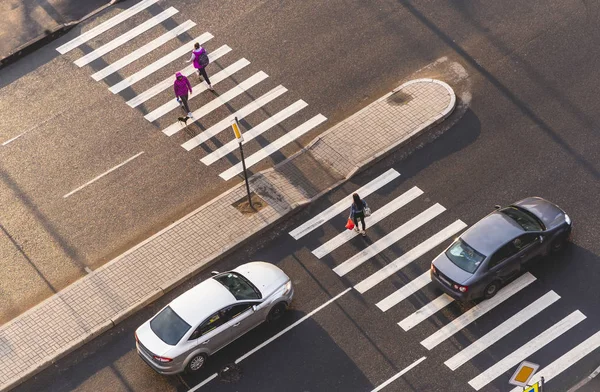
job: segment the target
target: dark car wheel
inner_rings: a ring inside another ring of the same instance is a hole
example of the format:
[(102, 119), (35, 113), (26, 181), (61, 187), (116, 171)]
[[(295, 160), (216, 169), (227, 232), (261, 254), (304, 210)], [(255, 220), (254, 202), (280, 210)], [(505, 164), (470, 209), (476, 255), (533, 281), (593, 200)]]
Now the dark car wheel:
[(207, 356), (206, 354), (200, 353), (191, 358), (186, 367), (186, 372), (189, 373), (195, 373), (201, 370), (204, 366), (206, 362)]
[(287, 307), (285, 303), (281, 302), (273, 306), (268, 315), (267, 318), (268, 321), (275, 321), (281, 318), (283, 315)]
[(555, 253), (559, 252), (564, 248), (566, 241), (566, 236), (562, 235), (558, 236), (560, 237), (555, 238), (552, 242), (550, 246), (551, 252)]
[(499, 290), (501, 286), (501, 285), (499, 281), (495, 281), (487, 285), (484, 291), (484, 297), (485, 299), (489, 299), (495, 296)]

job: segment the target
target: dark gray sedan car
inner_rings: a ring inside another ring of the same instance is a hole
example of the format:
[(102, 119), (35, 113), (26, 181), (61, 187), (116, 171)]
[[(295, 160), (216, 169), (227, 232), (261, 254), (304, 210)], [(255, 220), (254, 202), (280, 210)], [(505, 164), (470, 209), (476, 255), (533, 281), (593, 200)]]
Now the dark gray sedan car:
[(504, 208), (499, 207), (467, 230), (442, 253), (434, 259), (431, 265), (431, 279), (447, 294), (460, 301), (467, 301), (483, 297), (492, 298), (505, 283), (521, 273), (524, 264), (537, 257), (561, 250), (568, 239), (572, 229), (572, 222), (568, 215), (556, 205), (540, 197), (530, 197)]

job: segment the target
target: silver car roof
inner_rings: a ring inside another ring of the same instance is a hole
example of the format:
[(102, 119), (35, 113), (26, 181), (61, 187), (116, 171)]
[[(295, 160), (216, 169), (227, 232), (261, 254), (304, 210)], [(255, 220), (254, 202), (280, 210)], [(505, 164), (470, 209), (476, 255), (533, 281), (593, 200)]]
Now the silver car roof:
[(503, 245), (522, 234), (525, 231), (512, 219), (498, 211), (497, 210), (485, 217), (478, 222), (461, 235), (461, 239), (477, 251), (487, 257)]

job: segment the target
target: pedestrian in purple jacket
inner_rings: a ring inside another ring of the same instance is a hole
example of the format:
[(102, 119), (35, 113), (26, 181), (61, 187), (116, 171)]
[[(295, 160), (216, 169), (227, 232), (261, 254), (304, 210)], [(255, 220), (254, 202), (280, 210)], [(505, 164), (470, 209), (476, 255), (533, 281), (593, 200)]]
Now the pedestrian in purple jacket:
[(174, 90), (176, 97), (177, 101), (181, 103), (187, 113), (187, 117), (191, 118), (192, 114), (189, 108), (188, 103), (188, 91), (191, 95), (192, 89), (191, 85), (189, 81), (185, 76), (180, 73), (182, 72), (176, 72), (176, 78), (174, 84)]
[(202, 55), (206, 53), (206, 50), (202, 47), (201, 47), (199, 43), (194, 43), (194, 49), (192, 52), (191, 57), (187, 62), (193, 62), (194, 68), (198, 69), (199, 76), (201, 75), (207, 83), (210, 90), (214, 90), (212, 86), (209, 78), (207, 73), (205, 69), (206, 65), (208, 65), (208, 61), (204, 64), (202, 64), (201, 60)]

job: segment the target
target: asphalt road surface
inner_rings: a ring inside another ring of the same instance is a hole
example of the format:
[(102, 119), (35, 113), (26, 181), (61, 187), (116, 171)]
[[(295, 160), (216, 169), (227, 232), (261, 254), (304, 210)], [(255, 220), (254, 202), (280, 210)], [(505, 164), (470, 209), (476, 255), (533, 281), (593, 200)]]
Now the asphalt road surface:
[[(589, 2), (419, 3), (388, 1), (374, 4), (343, 2), (284, 4), (271, 2), (231, 3), (226, 11), (218, 2), (191, 5), (160, 3), (160, 11), (172, 5), (182, 12), (173, 19), (203, 21), (191, 36), (210, 30), (214, 42), (206, 45), (210, 52), (227, 43), (236, 54), (221, 65), (226, 66), (244, 56), (252, 63), (236, 83), (263, 69), (272, 85), (258, 85), (256, 95), (238, 97), (249, 101), (281, 83), (290, 90), (272, 113), (300, 98), (309, 104), (284, 130), (288, 131), (316, 113), (325, 114), (329, 126), (395, 86), (400, 79), (444, 55), (466, 68), (472, 96), (469, 109), (454, 127), (403, 162), (397, 153), (355, 179), (361, 185), (393, 166), (402, 178), (369, 199), (375, 210), (416, 185), (425, 194), (374, 226), (367, 241), (375, 241), (436, 202), (447, 209), (442, 215), (342, 278), (330, 270), (366, 246), (359, 237), (318, 261), (310, 252), (342, 230), (344, 214), (298, 242), (286, 232), (326, 208), (326, 199), (266, 236), (255, 250), (242, 250), (216, 269), (225, 269), (254, 258), (278, 263), (297, 283), (297, 299), (285, 325), (261, 328), (219, 353), (206, 370), (207, 376), (337, 294), (360, 281), (456, 219), (472, 225), (496, 204), (506, 204), (530, 195), (543, 196), (565, 208), (575, 223), (574, 244), (561, 255), (531, 268), (532, 283), (466, 328), (430, 351), (418, 343), (467, 310), (453, 304), (407, 331), (396, 325), (438, 295), (428, 287), (384, 313), (374, 305), (391, 292), (396, 279), (403, 283), (423, 272), (439, 247), (414, 262), (414, 270), (402, 272), (361, 295), (355, 289), (242, 363), (243, 374), (238, 384), (213, 381), (211, 388), (247, 390), (297, 385), (299, 390), (343, 389), (370, 390), (423, 356), (428, 358), (395, 382), (416, 390), (466, 390), (470, 382), (494, 363), (577, 310), (587, 318), (541, 348), (530, 359), (544, 367), (595, 333), (598, 269), (596, 196), (599, 192), (597, 159), (600, 104), (593, 87), (598, 83), (598, 4)], [(188, 152), (180, 147), (191, 135), (164, 136), (162, 120), (152, 125), (124, 103), (132, 96), (111, 94), (104, 85), (88, 77), (102, 67), (95, 64), (79, 69), (73, 63), (81, 54), (76, 50), (61, 56), (51, 47), (17, 67), (2, 70), (2, 111), (13, 115), (0, 118), (0, 137), (6, 141), (31, 128), (26, 134), (1, 148), (3, 216), (2, 258), (8, 278), (2, 281), (4, 315), (16, 314), (37, 299), (79, 277), (86, 265), (92, 268), (228, 186), (218, 175), (235, 163), (227, 158), (205, 168), (199, 161), (209, 152), (196, 148)], [(54, 390), (89, 390), (108, 384), (115, 390), (187, 389), (203, 378), (161, 378), (146, 368), (133, 351), (132, 331), (168, 300), (168, 296), (25, 384), (20, 390), (54, 385)], [(443, 363), (468, 344), (552, 289), (561, 298), (485, 352), (451, 372)], [(598, 366), (596, 350), (547, 384), (551, 390), (564, 390)], [(120, 170), (65, 199), (63, 195), (141, 151), (145, 152)], [(108, 64), (148, 41), (141, 38), (105, 55)], [(86, 53), (138, 24), (132, 18), (106, 37), (83, 49)], [(483, 388), (505, 391), (509, 369)], [(287, 145), (284, 156), (312, 138), (322, 127)], [(139, 92), (171, 74), (165, 69), (140, 84)], [(350, 184), (330, 196), (329, 204), (354, 190)], [(178, 46), (180, 42), (149, 56), (148, 63)], [(223, 118), (214, 112), (205, 118), (207, 127)], [(32, 294), (21, 299), (19, 293), (27, 283)], [(55, 44), (59, 45), (76, 36), (76, 31)], [(33, 102), (23, 92), (35, 90)], [(257, 164), (257, 170), (273, 163)]]

